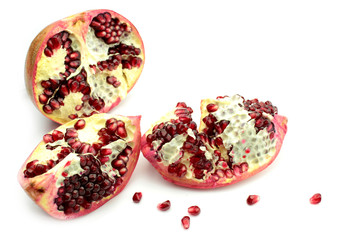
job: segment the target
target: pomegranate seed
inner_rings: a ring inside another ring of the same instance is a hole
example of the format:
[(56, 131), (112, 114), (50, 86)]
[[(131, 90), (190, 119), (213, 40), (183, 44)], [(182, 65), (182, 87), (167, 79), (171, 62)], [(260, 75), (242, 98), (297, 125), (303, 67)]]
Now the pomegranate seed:
[(200, 208), (197, 206), (192, 206), (188, 208), (188, 213), (191, 215), (196, 216), (200, 214)]
[(124, 127), (118, 127), (117, 130), (117, 134), (122, 138), (126, 138), (127, 137), (127, 133)]
[(55, 130), (52, 132), (52, 137), (54, 141), (56, 141), (60, 140), (64, 138), (64, 135), (61, 131)]
[(50, 134), (45, 134), (43, 137), (43, 141), (46, 143), (53, 143), (54, 141), (53, 136)]
[(181, 220), (182, 226), (185, 228), (183, 229), (188, 229), (190, 226), (190, 217), (188, 216), (184, 216)]
[(157, 208), (162, 211), (166, 211), (170, 208), (171, 204), (169, 200), (166, 201), (157, 205)]
[(206, 106), (208, 112), (214, 112), (218, 110), (218, 105), (214, 104), (208, 104), (207, 107)]
[(126, 166), (125, 160), (124, 162), (122, 159), (117, 159), (111, 162), (112, 166), (113, 167), (117, 169), (120, 169)]
[(260, 199), (261, 198), (257, 195), (249, 195), (247, 199), (247, 204), (249, 205), (253, 205), (257, 203)]
[(47, 95), (43, 94), (40, 94), (39, 97), (39, 101), (42, 105), (43, 104), (47, 103), (48, 98)]
[(316, 205), (314, 204), (319, 204), (321, 201), (322, 197), (320, 193), (317, 193), (313, 195), (310, 199), (310, 203)]
[(104, 148), (100, 150), (100, 155), (107, 156), (105, 155), (110, 155), (112, 152), (112, 150), (108, 148)]
[(44, 105), (43, 107), (43, 111), (48, 114), (51, 114), (53, 111), (52, 107), (49, 105)]
[(78, 120), (74, 125), (74, 127), (76, 130), (83, 129), (85, 127), (86, 123), (84, 119), (82, 119)]
[(140, 192), (135, 192), (135, 194), (133, 196), (133, 202), (138, 203), (139, 203), (142, 197), (142, 193)]

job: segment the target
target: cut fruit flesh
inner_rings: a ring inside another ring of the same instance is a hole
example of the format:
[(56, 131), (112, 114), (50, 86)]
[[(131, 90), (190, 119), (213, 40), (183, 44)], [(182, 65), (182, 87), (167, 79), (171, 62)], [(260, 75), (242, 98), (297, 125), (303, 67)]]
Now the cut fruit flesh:
[[(22, 187), (33, 200), (50, 215), (56, 218), (67, 219), (78, 217), (93, 211), (121, 192), (128, 182), (137, 163), (140, 151), (140, 116), (129, 117), (107, 114), (97, 114), (88, 118), (71, 121), (44, 135), (43, 140), (34, 150), (19, 171), (18, 179)], [(118, 128), (126, 128), (127, 137), (122, 138), (116, 133)]]
[(198, 131), (191, 117), (192, 109), (184, 103), (178, 103), (176, 108), (168, 113), (152, 126), (142, 137), (141, 145), (143, 154), (164, 178), (169, 181), (182, 186), (194, 188), (214, 188), (232, 184), (247, 178), (261, 171), (273, 162), (280, 150), (287, 128), (287, 118), (277, 114), (277, 108), (268, 101), (264, 103), (257, 100), (246, 100), (238, 95), (231, 97), (219, 97), (215, 99), (201, 100), (201, 122)]
[[(26, 85), (29, 93), (36, 106), (45, 116), (58, 123), (65, 123), (76, 118), (87, 117), (97, 113), (107, 112), (117, 105), (123, 99), (132, 88), (138, 79), (142, 71), (145, 59), (143, 42), (138, 32), (133, 24), (125, 18), (114, 11), (101, 9), (83, 12), (63, 19), (52, 24), (39, 33), (30, 46), (27, 56), (25, 70)], [(102, 32), (108, 32), (104, 36)]]

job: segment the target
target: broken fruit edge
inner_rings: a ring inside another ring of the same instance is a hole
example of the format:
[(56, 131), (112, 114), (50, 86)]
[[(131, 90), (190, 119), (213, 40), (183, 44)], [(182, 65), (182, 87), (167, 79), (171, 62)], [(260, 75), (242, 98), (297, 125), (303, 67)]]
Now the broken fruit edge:
[[(32, 152), (27, 159), (23, 164), (18, 173), (18, 181), (29, 197), (39, 206), (46, 212), (51, 216), (58, 219), (64, 220), (76, 218), (87, 214), (95, 210), (100, 207), (120, 193), (125, 187), (130, 179), (133, 172), (137, 164), (140, 152), (140, 144), (134, 144), (133, 151), (132, 159), (128, 163), (128, 172), (129, 176), (116, 190), (112, 195), (108, 196), (97, 202), (92, 202), (92, 207), (89, 209), (84, 209), (76, 214), (67, 215), (62, 212), (57, 211), (54, 201), (54, 197), (57, 193), (57, 189), (48, 187), (56, 181), (55, 176), (49, 173), (45, 173), (40, 176), (38, 176), (36, 182), (31, 178), (24, 178), (24, 174), (23, 172), (29, 159), (31, 158), (33, 154), (38, 148), (38, 146), (44, 141), (41, 141)], [(135, 131), (134, 134), (133, 142), (138, 142), (141, 137), (140, 124), (141, 116), (127, 116), (139, 131)], [(48, 191), (47, 189), (52, 189), (52, 191)]]
[(255, 169), (252, 171), (245, 172), (239, 177), (234, 180), (230, 180), (220, 181), (214, 182), (209, 179), (201, 183), (199, 181), (195, 181), (191, 179), (187, 179), (183, 178), (180, 182), (177, 176), (168, 174), (168, 167), (158, 163), (155, 157), (155, 151), (152, 151), (146, 140), (147, 134), (143, 134), (141, 141), (141, 150), (145, 158), (149, 160), (152, 165), (162, 176), (166, 180), (180, 186), (185, 187), (201, 189), (205, 189), (221, 187), (235, 183), (246, 179), (260, 172), (266, 168), (275, 160), (277, 156), (280, 151), (283, 141), (287, 131), (287, 124), (288, 120), (287, 117), (279, 115), (275, 115), (273, 122), (275, 126), (276, 132), (274, 136), (278, 141), (277, 142), (275, 148), (276, 149), (275, 153), (269, 161), (265, 164), (260, 167)]
[[(97, 16), (99, 13), (108, 12), (120, 19), (128, 23), (131, 27), (133, 32), (138, 38), (141, 43), (141, 48), (143, 52), (143, 62), (139, 69), (140, 73), (134, 81), (132, 85), (128, 88), (127, 93), (129, 93), (138, 81), (144, 66), (145, 60), (145, 53), (144, 44), (138, 31), (134, 25), (126, 18), (117, 12), (107, 9), (94, 9), (79, 13), (73, 15), (54, 22), (45, 27), (33, 40), (29, 47), (26, 58), (24, 75), (25, 79), (25, 85), (32, 102), (41, 113), (49, 119), (60, 124), (65, 123), (60, 120), (52, 117), (44, 113), (41, 105), (35, 90), (36, 83), (35, 83), (38, 64), (42, 54), (42, 51), (45, 47), (47, 43), (45, 40), (62, 31), (69, 29), (78, 34), (84, 39), (85, 39), (89, 25), (84, 29), (75, 27), (78, 21), (90, 24), (93, 18)], [(116, 101), (112, 105), (105, 107), (98, 112), (100, 113), (104, 113), (108, 112), (120, 103), (122, 100), (119, 96)]]

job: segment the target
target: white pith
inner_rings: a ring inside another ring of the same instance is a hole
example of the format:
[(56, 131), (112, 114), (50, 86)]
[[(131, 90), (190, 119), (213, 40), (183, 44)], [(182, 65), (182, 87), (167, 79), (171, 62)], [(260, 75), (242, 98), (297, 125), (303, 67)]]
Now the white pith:
[[(136, 128), (129, 118), (121, 116), (109, 114), (97, 114), (85, 119), (86, 124), (84, 129), (77, 130), (79, 141), (91, 144), (98, 141), (99, 137), (97, 134), (100, 129), (105, 127), (106, 121), (111, 118), (114, 118), (118, 120), (122, 120), (125, 124), (126, 128), (127, 136), (126, 138), (115, 141), (103, 146), (101, 149), (111, 149), (112, 153), (107, 156), (110, 159), (100, 166), (102, 171), (108, 173), (109, 177), (114, 178), (114, 176), (120, 176), (119, 171), (116, 169), (112, 168), (111, 163), (127, 146), (134, 147), (133, 141)], [(37, 164), (42, 164), (46, 165), (49, 159), (58, 160), (57, 154), (61, 151), (61, 146), (69, 147), (65, 140), (61, 139), (53, 143), (46, 143), (43, 141), (38, 145), (27, 161), (30, 162), (34, 160), (38, 160)], [(71, 153), (47, 172), (43, 174), (51, 173), (60, 178), (64, 179), (64, 177), (60, 176), (63, 171), (67, 172), (67, 177), (80, 173), (84, 170), (80, 167), (80, 159), (77, 153)], [(65, 136), (66, 129), (75, 127), (73, 125), (79, 120), (73, 120), (55, 129), (61, 131)], [(46, 149), (46, 145), (54, 146), (61, 145), (53, 150)], [(70, 166), (63, 168), (67, 163)], [(63, 183), (60, 179), (57, 184)], [(52, 130), (49, 134), (52, 134)]]
[[(255, 121), (248, 115), (249, 113), (243, 106), (243, 99), (238, 95), (233, 95), (235, 96), (216, 99), (206, 99), (202, 101), (201, 110), (201, 119), (210, 114), (207, 110), (206, 106), (211, 103), (218, 105), (217, 111), (211, 113), (216, 117), (218, 122), (222, 120), (228, 120), (229, 122), (223, 133), (216, 135), (216, 137), (222, 137), (223, 145), (218, 148), (210, 146), (207, 142), (204, 147), (199, 148), (204, 152), (206, 159), (213, 163), (213, 171), (204, 174), (208, 175), (216, 171), (216, 169), (228, 169), (227, 165), (223, 166), (216, 166), (216, 163), (220, 158), (213, 153), (216, 150), (220, 151), (223, 158), (228, 159), (228, 153), (232, 158), (233, 165), (238, 165), (244, 162), (248, 163), (248, 173), (255, 170), (269, 162), (276, 151), (276, 138), (270, 139), (268, 131), (264, 129), (256, 133), (255, 127)], [(184, 151), (180, 151), (185, 141), (187, 136), (194, 137), (193, 132), (188, 130), (188, 132), (177, 136), (163, 146), (158, 152), (164, 166), (166, 166), (179, 160), (187, 167), (187, 172), (184, 178), (193, 179), (192, 172), (193, 168), (190, 163), (189, 158), (194, 155)], [(173, 110), (165, 115), (148, 130), (147, 135), (151, 133), (153, 126), (162, 122), (166, 122), (177, 118)], [(153, 148), (156, 152), (161, 140), (156, 140), (151, 143)], [(199, 128), (199, 134), (203, 131), (206, 126), (201, 120)], [(267, 113), (262, 115), (271, 121), (273, 117)]]
[[(97, 99), (101, 98), (105, 103), (105, 107), (111, 106), (118, 101), (118, 98), (122, 99), (125, 98), (129, 90), (134, 84), (143, 68), (139, 68), (135, 67), (131, 69), (122, 69), (121, 62), (116, 70), (111, 71), (107, 70), (100, 71), (97, 67), (97, 63), (108, 59), (111, 55), (107, 54), (109, 48), (117, 44), (106, 44), (103, 40), (96, 37), (92, 28), (88, 26), (88, 31), (85, 37), (85, 42), (82, 37), (77, 35), (70, 29), (65, 30), (70, 33), (69, 37), (72, 41), (71, 48), (75, 51), (79, 51), (81, 55), (81, 65), (67, 79), (77, 75), (84, 69), (87, 73), (87, 82), (91, 88), (90, 98)], [(45, 56), (43, 49), (40, 49), (41, 55), (37, 67), (34, 82), (34, 93), (36, 98), (43, 93), (44, 89), (41, 85), (41, 81), (51, 79), (60, 79), (59, 73), (65, 72), (64, 60), (66, 55), (66, 50), (62, 47), (55, 51), (52, 57)], [(56, 120), (63, 123), (70, 120), (68, 116), (72, 114), (76, 114), (80, 117), (84, 114), (90, 115), (95, 110), (87, 101), (79, 111), (75, 110), (75, 106), (80, 106), (84, 103), (81, 99), (84, 95), (81, 93), (70, 93), (64, 100), (64, 106), (52, 111), (51, 115), (56, 115)], [(141, 48), (142, 44), (141, 39), (136, 36), (132, 31), (126, 36), (122, 36), (119, 41), (137, 48)], [(108, 84), (106, 80), (107, 76), (114, 76), (121, 84), (116, 88), (112, 85)], [(144, 60), (144, 54), (142, 50), (138, 57)], [(43, 104), (38, 103), (39, 108), (42, 111)], [(89, 65), (96, 66), (96, 69), (91, 68)], [(78, 22), (77, 27), (81, 27)]]
[(57, 180), (55, 184), (57, 188), (61, 186), (65, 178), (66, 177), (62, 175), (63, 171), (67, 173), (67, 177), (70, 177), (77, 174), (81, 174), (81, 172), (85, 171), (81, 168), (80, 163), (80, 157), (79, 157), (74, 153), (70, 153), (69, 155), (65, 157), (62, 161), (49, 171), (52, 172)]
[[(244, 108), (239, 106), (239, 104), (244, 104), (242, 99), (238, 94), (231, 97), (227, 97), (210, 102), (219, 106), (218, 110), (212, 113), (218, 120), (228, 120), (230, 121), (229, 125), (225, 128), (224, 132), (218, 135), (218, 136), (222, 138), (226, 150), (231, 150), (229, 153), (234, 163), (248, 162), (249, 170), (250, 171), (261, 166), (267, 162), (275, 152), (275, 147), (276, 143), (275, 139), (270, 139), (269, 134), (266, 129), (260, 130), (257, 134), (255, 128), (255, 122), (253, 118), (252, 120)], [(245, 153), (246, 149), (250, 149), (250, 153)], [(270, 120), (272, 120), (272, 116), (267, 114), (266, 117), (270, 116)]]

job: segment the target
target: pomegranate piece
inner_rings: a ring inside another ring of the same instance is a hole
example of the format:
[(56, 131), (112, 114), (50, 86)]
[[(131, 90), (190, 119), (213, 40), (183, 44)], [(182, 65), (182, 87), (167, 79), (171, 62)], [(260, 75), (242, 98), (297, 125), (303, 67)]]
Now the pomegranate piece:
[(182, 226), (185, 228), (183, 229), (188, 229), (190, 226), (190, 217), (188, 216), (184, 216), (181, 220)]
[(133, 202), (138, 203), (139, 203), (142, 197), (142, 193), (140, 192), (136, 192), (133, 196)]
[(88, 117), (96, 113), (103, 113), (107, 112), (117, 105), (125, 97), (137, 81), (142, 71), (145, 59), (143, 42), (135, 26), (128, 20), (114, 11), (101, 9), (83, 12), (63, 19), (53, 23), (42, 30), (33, 41), (28, 51), (25, 68), (26, 85), (31, 98), (40, 112), (53, 121), (60, 123), (65, 123), (76, 118)]
[(311, 200), (309, 200), (311, 204), (315, 205), (320, 203), (322, 199), (322, 197), (320, 193), (317, 193), (313, 195), (310, 199)]
[(188, 213), (193, 216), (196, 216), (200, 214), (200, 208), (197, 206), (192, 206), (188, 208)]
[[(120, 193), (128, 182), (137, 163), (140, 151), (140, 116), (132, 117), (127, 117), (102, 113), (83, 119), (75, 119), (46, 134), (43, 139), (30, 155), (21, 168), (18, 174), (20, 184), (29, 196), (42, 208), (53, 217), (61, 219), (70, 219), (90, 213)], [(106, 124), (111, 121), (125, 126), (127, 137), (123, 138), (114, 131), (110, 131)], [(122, 164), (114, 164), (120, 160)], [(77, 128), (78, 124), (81, 123), (81, 128)]]
[(278, 109), (270, 101), (262, 102), (257, 99), (247, 100), (237, 94), (231, 97), (226, 96), (215, 99), (206, 99), (201, 101), (201, 121), (198, 129), (191, 116), (193, 110), (183, 102), (178, 103), (175, 109), (169, 112), (157, 122), (142, 136), (141, 149), (144, 156), (166, 180), (178, 185), (193, 188), (201, 188), (206, 189), (220, 187), (238, 182), (262, 171), (274, 161), (280, 150), (287, 130), (287, 118), (278, 114)]
[(159, 203), (157, 206), (158, 209), (162, 211), (168, 211), (166, 210), (170, 209), (171, 204), (169, 200), (164, 201), (163, 203)]
[(249, 205), (253, 205), (257, 203), (260, 199), (261, 198), (257, 195), (249, 195), (247, 199), (247, 204)]

